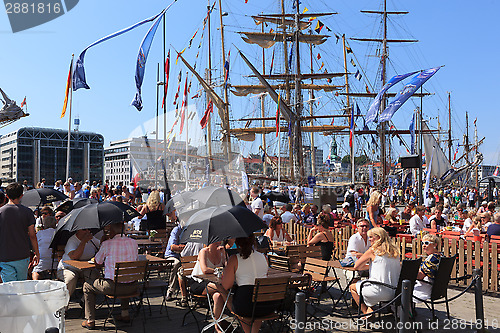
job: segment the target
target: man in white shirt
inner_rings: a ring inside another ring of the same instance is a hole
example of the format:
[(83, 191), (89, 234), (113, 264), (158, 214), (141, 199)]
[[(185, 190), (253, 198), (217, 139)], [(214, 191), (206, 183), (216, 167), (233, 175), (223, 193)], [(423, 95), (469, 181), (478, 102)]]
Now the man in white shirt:
[(254, 186), (250, 191), (250, 195), (253, 199), (251, 205), (252, 211), (262, 219), (264, 215), (263, 207), (263, 203), (261, 199), (259, 198), (260, 190), (258, 187)]
[(271, 214), (271, 207), (269, 205), (265, 205), (267, 206), (264, 206), (264, 211), (263, 220), (269, 227), (269, 224), (271, 220), (271, 219), (275, 216)]
[(425, 210), (425, 206), (417, 206), (415, 210), (415, 215), (411, 218), (409, 222), (410, 228), (410, 233), (414, 236), (421, 232), (429, 223), (428, 219), (427, 218), (424, 214)]
[(83, 198), (85, 197), (83, 192), (81, 184), (78, 182), (76, 182), (74, 186), (75, 186), (75, 198)]
[(369, 223), (365, 218), (357, 220), (357, 230), (358, 232), (354, 234), (349, 238), (348, 245), (346, 253), (346, 258), (352, 258), (354, 262), (359, 258), (370, 248), (371, 244), (368, 238), (367, 233), (369, 229)]
[(293, 207), (292, 204), (286, 204), (281, 208), (283, 212), (281, 215), (281, 218), (283, 223), (288, 223), (292, 221), (293, 219), (296, 223), (297, 221), (297, 217), (292, 212)]

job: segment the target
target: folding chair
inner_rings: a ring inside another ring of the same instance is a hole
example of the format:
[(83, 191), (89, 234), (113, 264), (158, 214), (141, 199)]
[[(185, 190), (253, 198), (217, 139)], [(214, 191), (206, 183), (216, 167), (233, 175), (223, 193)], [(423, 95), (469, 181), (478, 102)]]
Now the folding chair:
[[(255, 279), (255, 283), (252, 298), (252, 313), (251, 317), (243, 317), (231, 311), (233, 315), (237, 318), (240, 326), (244, 324), (252, 327), (255, 321), (267, 321), (282, 319), (282, 314), (276, 311), (267, 315), (258, 318), (255, 314), (260, 302), (277, 302), (276, 310), (282, 308), (278, 303), (282, 304), (285, 299), (288, 285), (289, 277), (273, 277), (271, 278), (261, 278)], [(280, 329), (276, 330), (271, 331), (281, 331)]]
[[(106, 323), (110, 317), (113, 317), (112, 313), (117, 299), (121, 301), (127, 299), (138, 299), (138, 302), (136, 312), (138, 313), (142, 304), (143, 290), (140, 290), (139, 285), (135, 291), (127, 294), (117, 293), (118, 284), (125, 283), (137, 282), (141, 281), (146, 283), (148, 262), (146, 261), (131, 261), (129, 262), (120, 262), (115, 264), (115, 275), (114, 280), (115, 284), (113, 292), (111, 295), (105, 295), (105, 300), (109, 310), (109, 312), (104, 322), (103, 328), (105, 329)], [(145, 314), (143, 308), (143, 328), (145, 332)], [(115, 332), (117, 332), (117, 327), (115, 319)], [(112, 299), (112, 304), (109, 303), (108, 299)]]
[(286, 256), (282, 256), (270, 254), (268, 256), (268, 261), (269, 267), (275, 269), (285, 271), (291, 271), (290, 262), (290, 258)]
[[(342, 289), (338, 278), (334, 269), (329, 270), (329, 262), (318, 259), (307, 257), (305, 263), (303, 273), (311, 275), (312, 283), (313, 287), (318, 287), (318, 286), (322, 289), (326, 287), (326, 291), (335, 305), (336, 302), (333, 296), (328, 290), (335, 284), (337, 284), (340, 290)], [(319, 303), (321, 296), (321, 292), (317, 299), (317, 303)], [(334, 276), (328, 276), (329, 271), (333, 272)], [(310, 297), (310, 301), (314, 301), (314, 297)], [(330, 284), (328, 287), (328, 282)]]
[[(427, 307), (432, 313), (432, 319), (433, 321), (437, 319), (435, 313), (434, 304), (443, 297), (446, 305), (447, 315), (448, 319), (450, 319), (449, 307), (447, 295), (448, 284), (451, 279), (451, 273), (454, 267), (456, 261), (457, 255), (450, 257), (441, 257), (436, 275), (432, 284), (431, 295), (429, 300), (425, 300), (424, 303)], [(459, 280), (463, 279), (463, 277), (458, 277), (453, 280)]]
[[(150, 269), (148, 271), (148, 278), (144, 285), (144, 294), (146, 298), (148, 305), (150, 316), (152, 315), (151, 305), (149, 299), (148, 290), (155, 289), (159, 289), (161, 293), (162, 297), (162, 302), (160, 308), (160, 315), (162, 312), (163, 307), (165, 307), (166, 313), (167, 318), (170, 318), (168, 312), (166, 297), (169, 284), (169, 280), (171, 272), (172, 266), (172, 261), (163, 261), (159, 262), (155, 262), (154, 265), (149, 264)], [(158, 274), (156, 278), (152, 279), (151, 276), (151, 272), (154, 272)]]
[[(207, 300), (207, 295), (197, 295), (192, 293), (188, 284), (186, 283), (187, 292), (188, 296), (188, 311), (184, 314), (182, 322), (182, 326), (184, 326), (186, 318), (190, 312), (193, 317), (200, 333), (200, 329), (198, 321), (195, 315), (195, 310), (201, 307), (206, 304)], [(197, 261), (198, 256), (187, 256), (181, 257), (181, 261), (182, 275), (183, 279), (186, 279), (191, 276)], [(206, 312), (205, 319), (209, 316), (208, 307)]]

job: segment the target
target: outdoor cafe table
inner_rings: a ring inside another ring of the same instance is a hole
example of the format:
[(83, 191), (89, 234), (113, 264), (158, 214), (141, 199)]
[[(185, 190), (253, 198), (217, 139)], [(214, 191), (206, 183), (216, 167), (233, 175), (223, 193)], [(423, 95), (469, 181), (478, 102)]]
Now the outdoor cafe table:
[(365, 272), (369, 270), (369, 265), (367, 264), (365, 268), (367, 269), (356, 270), (353, 266), (349, 267), (346, 267), (342, 266), (339, 260), (332, 260), (334, 261), (329, 261), (329, 266), (333, 269), (340, 269), (346, 272), (348, 271), (352, 272), (352, 276), (350, 280), (347, 282), (345, 287), (343, 289), (341, 286), (341, 294), (339, 298), (337, 300), (333, 307), (334, 307), (334, 309), (343, 298), (347, 308), (350, 314), (349, 305), (347, 304), (347, 300), (345, 296), (348, 290), (350, 285), (354, 282), (354, 280), (358, 278), (355, 273), (358, 272)]
[[(96, 263), (91, 261), (71, 260), (65, 260), (64, 263), (74, 267), (83, 271), (86, 270), (97, 268)], [(150, 255), (146, 255), (142, 257), (140, 254), (139, 260), (146, 260), (154, 264), (155, 263), (162, 263), (169, 262), (169, 259), (162, 258)]]
[[(213, 321), (207, 325), (202, 329), (202, 333), (210, 329), (216, 325), (223, 331), (225, 330), (218, 324), (225, 319), (229, 318), (229, 316), (224, 316), (224, 311), (227, 305), (229, 297), (227, 296), (221, 312), (221, 316), (218, 318), (216, 318), (213, 312), (213, 305), (211, 302), (211, 297), (207, 288), (207, 295), (209, 307), (209, 311)], [(280, 277), (284, 277), (293, 278), (302, 276), (301, 274), (290, 272), (269, 268), (267, 273), (267, 277), (274, 278)], [(221, 279), (213, 274), (203, 274), (199, 275), (194, 276), (205, 281), (220, 285)]]

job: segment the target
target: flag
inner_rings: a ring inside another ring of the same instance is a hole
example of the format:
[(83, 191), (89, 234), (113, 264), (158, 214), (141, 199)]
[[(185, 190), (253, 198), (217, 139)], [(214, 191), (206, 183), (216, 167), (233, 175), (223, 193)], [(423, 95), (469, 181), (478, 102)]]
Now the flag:
[(306, 8), (305, 6), (304, 9), (302, 13), (303, 14), (307, 12), (308, 10), (307, 6)]
[(428, 69), (421, 72), (414, 77), (412, 79), (409, 83), (405, 85), (401, 91), (397, 94), (394, 100), (392, 100), (386, 108), (380, 115), (379, 122), (389, 121), (395, 113), (413, 94), (416, 90), (420, 87), (438, 71), (440, 67), (436, 67), (434, 68)]
[(476, 125), (477, 119), (477, 117), (476, 117), (473, 123), (475, 125)]
[(249, 188), (249, 182), (248, 177), (246, 173), (247, 172), (241, 171), (242, 181), (242, 186), (245, 191), (247, 191)]
[(382, 98), (386, 91), (399, 82), (404, 79), (411, 75), (415, 74), (417, 72), (412, 72), (404, 74), (400, 75), (397, 75), (393, 77), (384, 85), (375, 98), (370, 107), (366, 115), (366, 119), (367, 123), (373, 122), (376, 118), (379, 110)]
[(180, 70), (178, 76), (178, 87), (176, 93), (174, 97), (173, 105), (176, 105), (177, 101), (178, 96), (179, 98), (180, 89), (182, 78), (182, 70)]
[(311, 22), (317, 18), (315, 17), (311, 17), (307, 20), (310, 22)]
[(373, 166), (370, 166), (369, 171), (369, 184), (372, 188), (374, 185), (373, 169)]
[(429, 164), (427, 168), (426, 182), (425, 184), (424, 193), (424, 197), (426, 196), (429, 190), (431, 174), (432, 164), (434, 153), (436, 149), (434, 145), (433, 148)]
[(365, 89), (367, 93), (371, 93), (371, 90), (370, 92), (369, 88), (367, 84), (365, 84)]
[(261, 159), (264, 164), (265, 161), (265, 152), (263, 152), (262, 155)]
[(63, 118), (65, 115), (68, 102), (69, 95), (72, 79), (72, 74), (73, 62), (73, 58), (70, 63), (70, 66), (68, 74), (66, 87), (65, 92), (65, 98), (64, 100), (62, 112), (60, 118)]
[(320, 71), (324, 66), (324, 62), (322, 62), (320, 67), (318, 71)]
[(27, 104), (26, 101), (26, 97), (25, 95), (24, 99), (20, 105), (21, 108), (25, 106)]
[(181, 121), (180, 126), (179, 135), (181, 135), (183, 130), (185, 118), (186, 117), (187, 105), (187, 92), (188, 88), (187, 79), (188, 79), (186, 74), (184, 91), (183, 100), (181, 106)]
[(279, 107), (280, 101), (280, 94), (278, 94), (277, 110), (276, 113), (276, 137), (280, 136), (279, 135), (280, 127), (279, 129), (280, 124), (279, 121), (280, 111)]
[(336, 44), (337, 44), (340, 38), (340, 36), (336, 34), (335, 33), (336, 40)]
[(84, 58), (87, 50), (92, 47), (110, 39), (114, 37), (118, 36), (146, 23), (153, 21), (160, 16), (169, 9), (172, 4), (177, 1), (174, 1), (165, 9), (160, 13), (154, 16), (137, 23), (129, 27), (116, 32), (102, 38), (93, 43), (84, 49), (80, 54), (75, 65), (74, 72), (72, 76), (72, 84), (73, 92), (81, 88), (90, 89), (86, 81), (84, 66)]
[(174, 133), (174, 134), (170, 140), (169, 144), (167, 148), (168, 149), (170, 149), (170, 147), (174, 140), (176, 135), (176, 133)]
[(202, 119), (200, 120), (200, 124), (203, 130), (206, 126), (207, 126), (210, 115), (213, 111), (213, 103), (211, 99), (210, 98), (209, 104), (208, 102), (207, 108)]
[(292, 66), (292, 62), (293, 56), (294, 43), (292, 42), (291, 44), (289, 58), (288, 57), (289, 63), (289, 68), (293, 67)]
[(169, 78), (170, 60), (170, 51), (169, 49), (165, 65), (165, 75), (164, 92), (163, 100), (162, 105), (162, 109), (165, 105), (165, 103), (167, 94)]
[(493, 176), (498, 176), (499, 174), (499, 167), (497, 166), (493, 174)]
[(346, 46), (346, 52), (349, 53), (353, 53), (352, 49), (348, 46)]
[(143, 107), (142, 104), (141, 89), (144, 77), (145, 71), (145, 67), (150, 48), (159, 23), (163, 17), (160, 15), (153, 24), (145, 36), (140, 46), (136, 65), (135, 80), (137, 90), (134, 99), (131, 104), (131, 105), (135, 106), (138, 111), (141, 111)]
[(230, 63), (229, 65), (230, 56), (230, 52), (229, 50), (227, 58), (224, 65), (225, 73), (224, 81), (224, 85), (226, 88), (228, 81), (229, 73)]
[(361, 80), (362, 76), (362, 75), (358, 69), (355, 75), (355, 78), (359, 81)]
[(409, 127), (411, 139), (410, 150), (411, 155), (415, 154), (415, 114), (413, 114), (412, 117)]
[(321, 30), (324, 26), (324, 24), (319, 20), (318, 20), (315, 30), (315, 32), (319, 34), (321, 31)]
[(317, 55), (317, 58), (318, 60), (321, 59), (321, 56), (319, 52)]
[(356, 102), (356, 115), (359, 115), (357, 116), (361, 115), (361, 111), (358, 104)]
[(454, 154), (454, 156), (453, 160), (457, 159), (456, 158), (456, 156), (459, 150), (459, 146), (457, 146), (457, 148)]
[(353, 59), (351, 57), (350, 61), (353, 66), (356, 67), (356, 65)]
[(362, 118), (363, 122), (363, 131), (368, 131), (369, 129), (365, 121), (364, 117)]
[(288, 127), (288, 134), (287, 132), (288, 137), (290, 137), (292, 132), (292, 128), (291, 126), (292, 122), (290, 121), (289, 120)]
[[(351, 111), (350, 127), (349, 140), (349, 146), (352, 147), (353, 145), (354, 126), (354, 115)], [(353, 158), (352, 155), (351, 158)]]

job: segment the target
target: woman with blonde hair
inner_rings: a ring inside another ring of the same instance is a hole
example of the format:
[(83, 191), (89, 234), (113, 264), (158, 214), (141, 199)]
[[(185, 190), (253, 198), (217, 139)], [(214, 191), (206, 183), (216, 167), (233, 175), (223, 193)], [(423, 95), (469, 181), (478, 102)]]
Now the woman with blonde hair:
[(440, 242), (439, 238), (435, 235), (431, 234), (425, 234), (422, 239), (422, 246), (423, 252), (427, 255), (426, 259), (422, 262), (417, 276), (417, 280), (414, 287), (413, 295), (423, 300), (426, 300), (430, 298), (433, 282), (438, 269), (439, 263), (442, 255), (438, 249)]
[(395, 224), (399, 222), (398, 218), (399, 210), (396, 208), (391, 207), (391, 208), (388, 209), (386, 215), (385, 213), (385, 218), (388, 222), (390, 224)]
[(380, 209), (379, 207), (382, 199), (382, 195), (378, 190), (374, 190), (376, 191), (373, 191), (367, 203), (367, 209), (366, 207), (367, 212), (366, 217), (370, 224), (370, 228), (377, 228), (379, 223), (382, 223), (382, 219), (380, 215)]
[(155, 190), (151, 192), (147, 199), (146, 203), (142, 208), (140, 212), (141, 216), (139, 217), (142, 218), (145, 214), (147, 218), (145, 225), (144, 224), (139, 228), (142, 230), (151, 230), (166, 229), (166, 220), (163, 213), (165, 207), (160, 198), (159, 192)]
[[(374, 281), (379, 282), (396, 287), (398, 283), (400, 272), (400, 253), (398, 247), (390, 240), (388, 233), (382, 228), (379, 227), (368, 230), (368, 236), (371, 246), (355, 263), (354, 270), (366, 270), (366, 265), (370, 262), (369, 273), (369, 279), (364, 281), (359, 281), (355, 284), (349, 286), (354, 301), (360, 306), (362, 312), (366, 314), (373, 311), (371, 307), (381, 301), (390, 301), (394, 296), (395, 290), (381, 285), (370, 283), (370, 281)], [(363, 294), (363, 303), (360, 304), (360, 294)], [(360, 288), (363, 283), (363, 289)]]

